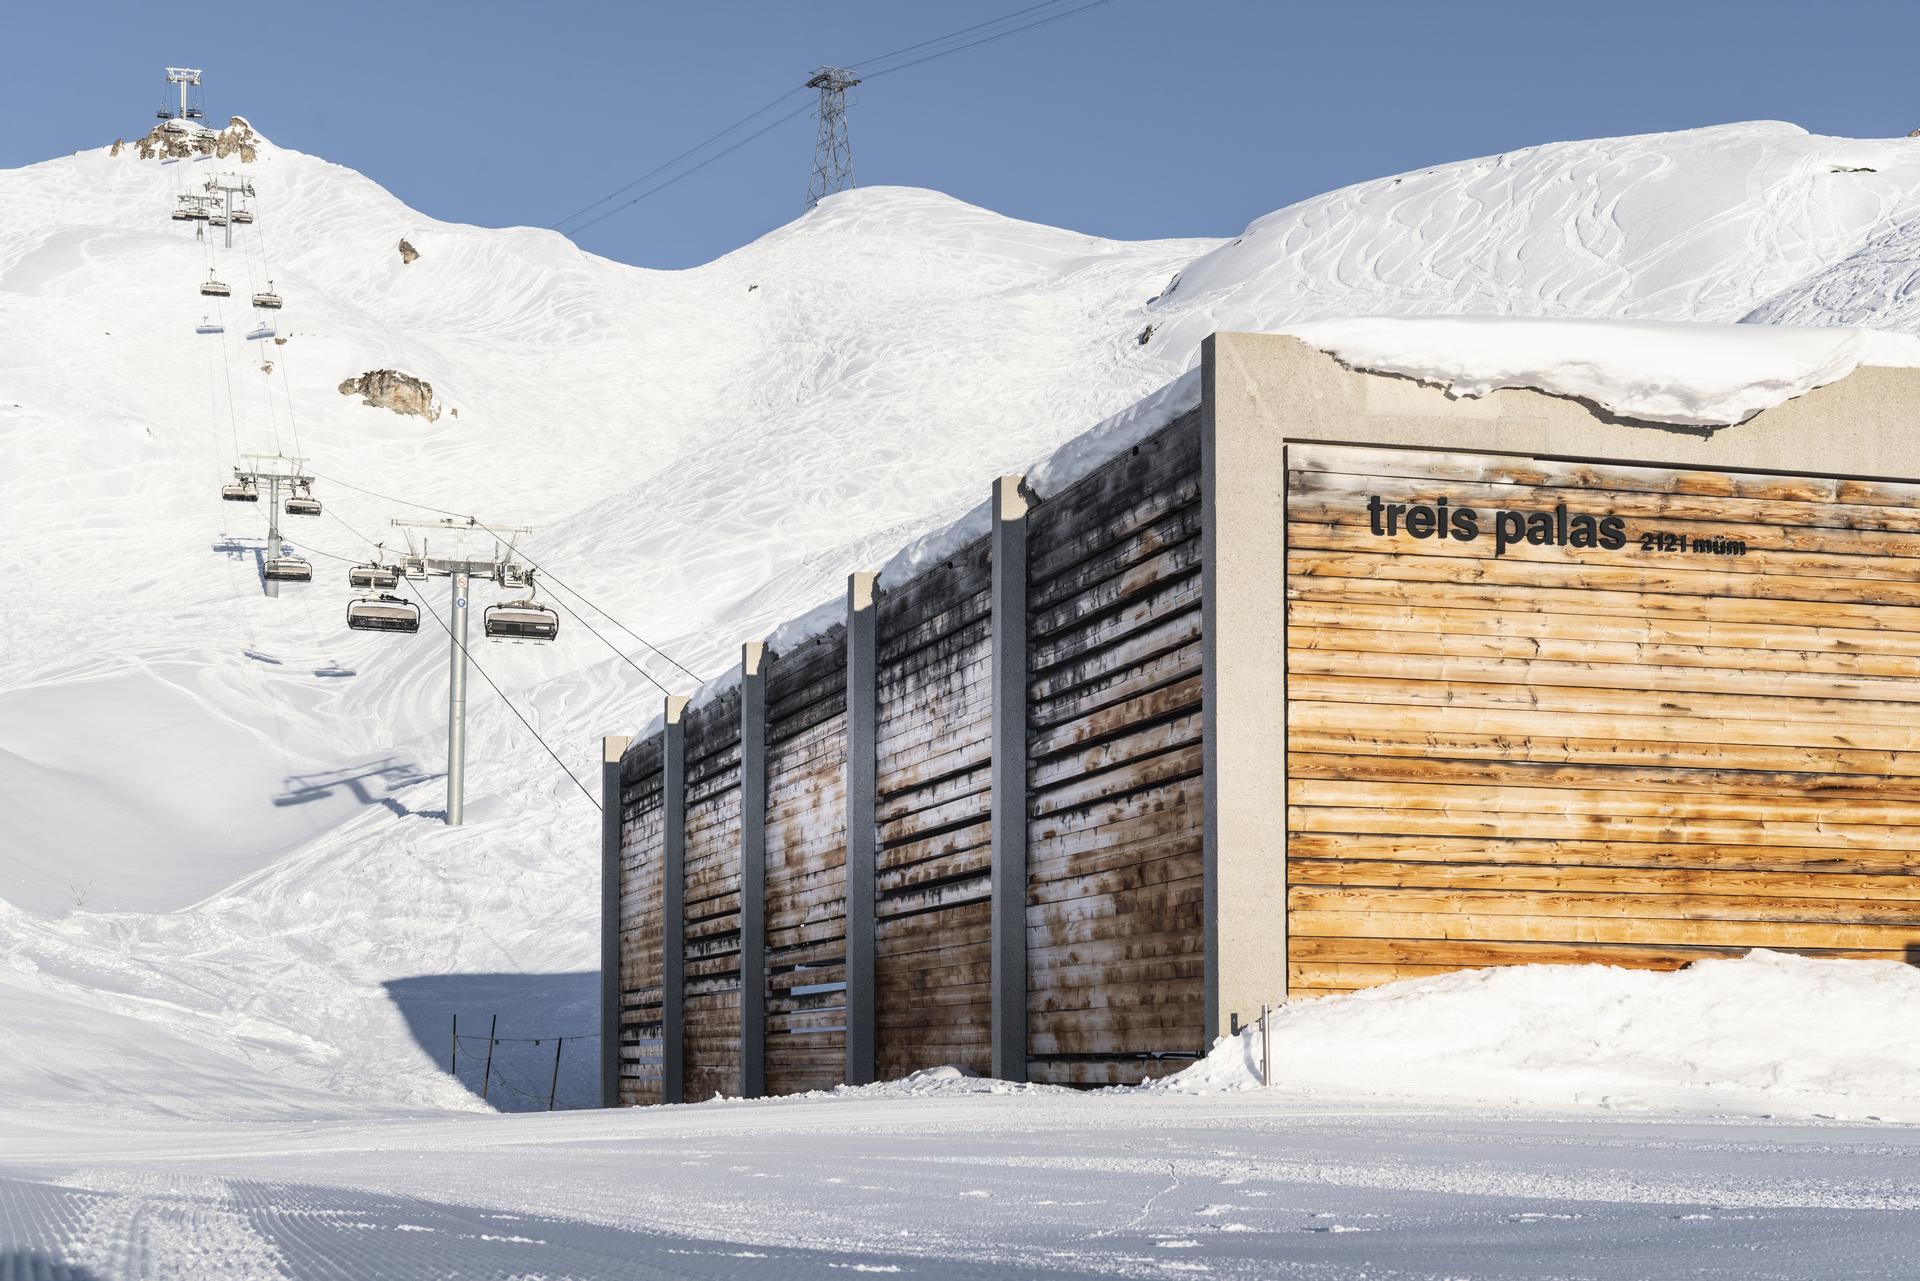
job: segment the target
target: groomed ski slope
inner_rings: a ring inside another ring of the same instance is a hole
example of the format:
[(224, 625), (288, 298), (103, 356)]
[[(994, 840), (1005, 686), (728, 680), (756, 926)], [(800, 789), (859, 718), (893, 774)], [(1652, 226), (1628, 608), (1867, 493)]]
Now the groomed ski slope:
[[(726, 669), (741, 643), (835, 595), (849, 569), (873, 566), (977, 504), (991, 475), (1021, 468), (1189, 369), (1213, 329), (1303, 330), (1346, 316), (1473, 315), (1914, 327), (1897, 248), (1920, 220), (1920, 142), (1828, 139), (1765, 123), (1539, 147), (1358, 185), (1267, 215), (1234, 240), (1118, 243), (1010, 220), (931, 192), (882, 187), (848, 193), (727, 257), (685, 272), (650, 272), (592, 258), (550, 232), (441, 224), (411, 211), (355, 172), (267, 143), (258, 162), (166, 165), (93, 151), (0, 175), (0, 325), (0, 537), (14, 606), (0, 613), (0, 796), (11, 817), (0, 860), (0, 1010), (13, 1047), (0, 1061), (0, 1109), (110, 1121), (382, 1115), (396, 1108), (483, 1106), (439, 1065), (448, 1020), (501, 1016), (503, 1036), (592, 1032), (598, 813), (478, 678), (472, 684), (468, 827), (438, 823), (446, 643), (431, 620), (409, 640), (346, 632), (344, 566), (396, 516), (444, 510), (539, 527), (525, 546), (542, 565), (691, 669), (679, 672), (598, 613), (585, 618), (677, 692)], [(636, 728), (657, 709), (659, 690), (570, 617), (556, 646), (482, 645), (477, 656), (577, 775), (592, 783), (600, 734)], [(316, 561), (316, 583), (263, 599), (252, 566), (264, 518), (215, 496), (237, 449), (293, 449), (296, 432), (330, 514), (284, 530)], [(213, 258), (240, 294), (272, 279), (287, 299), (272, 377), (261, 374), (244, 307), (199, 298), (207, 251), (166, 212), (202, 170), (243, 170), (257, 188), (255, 237)], [(429, 379), (445, 412), (433, 423), (363, 406), (334, 390), (341, 379), (388, 366)], [(1763, 393), (1777, 399), (1848, 366), (1826, 346)], [(1737, 419), (1751, 379), (1715, 398), (1681, 385), (1682, 409)], [(586, 1101), (590, 1052), (562, 1072), (562, 1103)], [(1434, 376), (1475, 384), (1487, 370), (1435, 360)], [(526, 1097), (540, 1093), (531, 1061), (512, 1065)], [(227, 321), (220, 339), (192, 332), (207, 311)]]

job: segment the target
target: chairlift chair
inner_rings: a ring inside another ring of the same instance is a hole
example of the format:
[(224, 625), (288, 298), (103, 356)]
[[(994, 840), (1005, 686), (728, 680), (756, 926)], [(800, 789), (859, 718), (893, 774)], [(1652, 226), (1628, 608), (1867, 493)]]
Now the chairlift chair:
[(487, 607), (483, 615), (483, 630), (486, 637), (493, 639), (551, 641), (557, 637), (559, 618), (557, 612), (528, 598), (506, 601)]
[(221, 496), (224, 501), (239, 502), (259, 502), (258, 490), (251, 480), (237, 478), (222, 487)]
[(361, 589), (391, 589), (399, 586), (400, 572), (397, 567), (373, 562), (353, 565), (349, 571), (349, 582), (351, 587)]
[(271, 581), (310, 582), (312, 578), (312, 564), (303, 558), (295, 556), (280, 556), (267, 559), (264, 568), (264, 577)]
[(216, 279), (210, 270), (208, 279), (200, 285), (199, 291), (203, 296), (220, 297), (230, 297), (231, 289), (223, 282)]
[(256, 293), (252, 297), (252, 306), (262, 309), (277, 310), (282, 309), (282, 297), (272, 290), (273, 283), (270, 279), (268, 290)]
[(349, 603), (347, 613), (347, 624), (351, 630), (409, 633), (417, 633), (420, 623), (420, 610), (416, 604), (391, 594), (382, 593), (377, 596), (362, 597)]
[(200, 120), (204, 118), (204, 113), (202, 109), (198, 107), (189, 107), (185, 114), (188, 119)]
[(211, 214), (208, 219), (209, 226), (214, 227), (224, 227), (228, 225), (228, 218), (223, 214)]
[(224, 333), (224, 326), (217, 322), (212, 322), (203, 316), (203, 320), (195, 328), (196, 334), (207, 335), (216, 335)]
[(250, 210), (238, 209), (233, 212), (231, 219), (233, 223), (243, 225), (254, 223), (254, 215)]
[(166, 108), (161, 108), (156, 113), (156, 118), (164, 121), (172, 119), (172, 111)]
[(256, 341), (275, 338), (276, 332), (272, 325), (263, 322), (246, 334), (246, 339), (250, 341)]
[(302, 482), (296, 482), (290, 495), (284, 500), (283, 509), (287, 515), (316, 516), (322, 514), (322, 506), (319, 500), (312, 498), (310, 485)]
[(186, 126), (178, 121), (168, 118), (160, 127), (163, 132), (172, 135), (184, 135), (187, 131)]
[(180, 221), (190, 221), (195, 219), (195, 211), (188, 208), (180, 208), (173, 211), (170, 216), (171, 220)]

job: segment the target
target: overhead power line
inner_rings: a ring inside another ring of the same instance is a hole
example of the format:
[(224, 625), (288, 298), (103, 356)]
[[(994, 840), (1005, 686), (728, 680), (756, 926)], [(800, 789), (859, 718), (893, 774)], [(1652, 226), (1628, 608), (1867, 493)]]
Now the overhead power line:
[(625, 193), (646, 180), (670, 168), (730, 134), (802, 91), (803, 87), (797, 86), (782, 93), (770, 101), (670, 159), (658, 165), (597, 200), (557, 220), (550, 228), (558, 230), (566, 223)]
[(922, 40), (906, 46), (848, 64), (852, 68), (865, 69), (899, 56), (942, 43), (953, 38), (1000, 24), (1021, 16), (1045, 9), (1053, 8), (1069, 0), (1042, 0), (1039, 3), (938, 36)]
[[(1113, 0), (1043, 0), (1000, 16), (913, 43), (854, 64), (849, 67), (864, 79), (878, 78), (1018, 35), (1107, 5)], [(566, 225), (701, 152), (810, 87), (799, 84), (684, 151), (550, 225), (572, 237), (670, 187), (815, 106), (813, 100), (805, 101), (760, 129), (586, 221), (567, 229)], [(920, 55), (898, 63), (891, 60), (916, 53)], [(1033, 19), (1010, 26), (1004, 25), (1022, 18)]]
[[(967, 42), (932, 52), (908, 61), (874, 69), (862, 64), (854, 64), (865, 80), (872, 80), (1020, 34), (1103, 6), (1113, 0), (1091, 0), (1074, 7), (1001, 31), (992, 33)], [(952, 33), (908, 48), (938, 45), (965, 32)], [(998, 22), (1048, 6), (1035, 6), (1003, 17)], [(996, 24), (990, 22), (963, 30), (969, 31)]]

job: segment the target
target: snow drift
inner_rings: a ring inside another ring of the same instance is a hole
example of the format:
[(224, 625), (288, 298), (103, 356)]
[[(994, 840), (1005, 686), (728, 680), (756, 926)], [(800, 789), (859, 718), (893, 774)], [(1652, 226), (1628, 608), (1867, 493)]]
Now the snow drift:
[[(1920, 1121), (1920, 1028), (1910, 1014), (1920, 1000), (1920, 969), (1893, 962), (1816, 959), (1758, 950), (1740, 959), (1705, 959), (1679, 971), (1658, 972), (1603, 966), (1525, 966), (1465, 971), (1287, 1004), (1270, 1014), (1271, 1081), (1274, 1088), (1332, 1094), (1553, 1106), (1589, 1105), (1618, 1110), (1697, 1111)], [(1204, 1062), (1146, 1088), (1198, 1093), (1259, 1088), (1261, 1044), (1258, 1024), (1219, 1041)]]

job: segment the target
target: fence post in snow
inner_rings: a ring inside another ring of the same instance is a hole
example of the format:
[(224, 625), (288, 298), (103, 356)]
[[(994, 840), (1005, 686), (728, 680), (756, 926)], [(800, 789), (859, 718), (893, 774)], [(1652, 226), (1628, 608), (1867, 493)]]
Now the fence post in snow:
[(450, 1057), (450, 1075), (454, 1075), (457, 1079), (458, 1030), (458, 1017), (456, 1012), (452, 1020), (452, 1041)]
[(684, 1010), (686, 806), (684, 713), (690, 699), (685, 696), (669, 696), (665, 699), (662, 760), (662, 820), (661, 1085), (662, 1103), (684, 1102)]
[(991, 876), (991, 1060), (993, 1076), (1010, 1081), (1027, 1080), (1027, 985), (1026, 926), (1027, 886), (1027, 527), (1028, 500), (1021, 475), (998, 477), (992, 490), (991, 581)]
[(845, 1083), (855, 1086), (873, 1083), (877, 1069), (875, 963), (877, 827), (877, 648), (876, 573), (856, 572), (848, 580), (846, 628), (845, 799)]
[(550, 1092), (547, 1108), (548, 1112), (554, 1110), (561, 1055), (565, 1038), (556, 1038), (556, 1045), (554, 1062), (550, 1084)]
[(620, 1063), (622, 990), (621, 865), (622, 790), (621, 760), (632, 739), (628, 736), (604, 736), (601, 787), (602, 813), (600, 995), (600, 1107), (618, 1107)]
[(766, 891), (767, 727), (765, 678), (766, 648), (763, 642), (748, 642), (742, 646), (740, 700), (740, 1018), (740, 1089), (743, 1097), (754, 1098), (766, 1094)]
[(488, 1098), (490, 1087), (490, 1073), (493, 1050), (496, 1043), (497, 1013), (491, 1016), (489, 1030), (487, 1051), (483, 1073), (483, 1088), (482, 1095), (484, 1101)]

